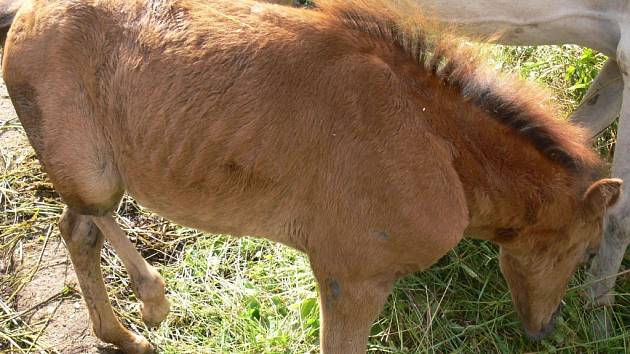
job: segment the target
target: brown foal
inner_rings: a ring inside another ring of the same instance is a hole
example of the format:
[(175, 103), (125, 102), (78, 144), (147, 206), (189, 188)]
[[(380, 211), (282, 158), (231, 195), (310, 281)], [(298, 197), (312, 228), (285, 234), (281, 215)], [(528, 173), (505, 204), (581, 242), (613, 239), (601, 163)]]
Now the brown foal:
[(310, 11), (244, 0), (28, 0), (6, 1), (0, 23), (8, 28), (3, 65), (4, 77), (18, 115), (41, 162), (67, 206), (60, 224), (97, 336), (131, 354), (153, 351), (151, 344), (122, 326), (112, 311), (100, 271), (99, 255), (104, 239), (109, 240), (125, 264), (143, 306), (142, 315), (147, 324), (158, 325), (170, 310), (160, 274), (139, 255), (111, 215), (125, 191), (155, 212), (181, 224), (212, 232), (265, 237), (307, 252), (321, 292), (321, 349), (323, 353), (364, 353), (371, 324), (380, 311), (397, 278), (429, 267), (459, 242), (464, 234), (493, 241), (501, 247), (500, 263), (526, 331), (535, 338), (548, 333), (572, 273), (583, 256), (598, 249), (603, 212), (617, 200), (622, 182), (616, 179), (598, 179), (601, 164), (584, 139), (581, 129), (555, 119), (540, 90), (482, 69), (474, 53), (458, 41), (411, 24), (383, 1), (332, 1)]

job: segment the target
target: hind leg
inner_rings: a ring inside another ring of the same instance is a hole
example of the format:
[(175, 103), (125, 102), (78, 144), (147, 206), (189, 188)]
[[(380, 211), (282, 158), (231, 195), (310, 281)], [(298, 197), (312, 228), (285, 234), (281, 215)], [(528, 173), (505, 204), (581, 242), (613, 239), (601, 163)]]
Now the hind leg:
[(604, 67), (597, 76), (579, 106), (572, 114), (570, 118), (572, 122), (580, 124), (589, 130), (593, 136), (597, 136), (603, 132), (619, 115), (623, 100), (624, 84), (621, 72), (616, 61), (610, 58), (606, 63)]
[[(136, 336), (121, 326), (111, 309), (100, 271), (100, 252), (104, 235), (95, 224), (93, 217), (110, 214), (119, 202), (124, 190), (122, 180), (117, 168), (111, 142), (103, 126), (103, 122), (96, 118), (81, 86), (73, 86), (80, 81), (50, 79), (36, 87), (30, 84), (7, 82), (17, 113), (42, 164), (60, 195), (69, 208), (62, 220), (60, 226), (78, 276), (93, 323), (96, 335), (104, 341), (115, 344), (128, 353), (143, 353), (151, 351), (151, 346), (144, 338)], [(56, 82), (67, 82), (61, 87), (45, 87), (46, 83), (54, 84)]]
[(104, 239), (103, 235), (92, 221), (90, 216), (80, 215), (67, 207), (59, 223), (60, 231), (70, 255), (92, 323), (95, 335), (105, 342), (114, 344), (127, 353), (134, 354), (153, 352), (153, 348), (145, 338), (134, 334), (122, 326), (116, 317), (112, 309), (103, 280), (100, 267), (100, 253)]
[(143, 303), (142, 310), (142, 316), (145, 323), (149, 326), (157, 327), (167, 315), (170, 309), (170, 305), (165, 296), (165, 284), (158, 271), (149, 264), (146, 261), (137, 251), (124, 232), (116, 222), (112, 216), (105, 216), (103, 217), (92, 217), (94, 222), (112, 245), (121, 259), (132, 281), (132, 289), (136, 295)]

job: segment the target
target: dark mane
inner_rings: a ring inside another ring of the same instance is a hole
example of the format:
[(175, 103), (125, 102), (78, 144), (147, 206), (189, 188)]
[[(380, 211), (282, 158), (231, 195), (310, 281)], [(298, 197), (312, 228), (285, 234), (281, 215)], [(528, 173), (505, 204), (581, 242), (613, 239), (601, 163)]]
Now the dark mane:
[(342, 26), (369, 34), (378, 40), (383, 40), (393, 44), (419, 64), (420, 68), (428, 71), (445, 84), (457, 89), (463, 98), (476, 106), (500, 123), (511, 128), (518, 134), (532, 143), (535, 148), (552, 161), (572, 172), (576, 172), (588, 168), (592, 169), (597, 163), (597, 157), (589, 148), (584, 130), (566, 122), (562, 122), (555, 118), (555, 110), (541, 103), (548, 101), (548, 96), (539, 88), (515, 78), (511, 78), (486, 70), (486, 65), (482, 64), (482, 56), (462, 40), (443, 32), (431, 31), (432, 25), (427, 25), (428, 31), (417, 23), (429, 23), (418, 16), (415, 24), (410, 24), (413, 15), (408, 12), (394, 9), (384, 1), (330, 1), (323, 6), (323, 10), (339, 18)]

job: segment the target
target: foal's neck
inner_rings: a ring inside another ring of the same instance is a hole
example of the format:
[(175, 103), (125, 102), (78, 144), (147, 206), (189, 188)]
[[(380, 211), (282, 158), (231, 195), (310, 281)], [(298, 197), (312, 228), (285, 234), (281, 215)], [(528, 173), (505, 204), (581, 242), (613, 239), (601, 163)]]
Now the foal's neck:
[[(562, 216), (571, 210), (577, 201), (576, 197), (581, 195), (585, 181), (550, 160), (525, 141), (516, 136), (510, 130), (495, 124), (490, 118), (487, 124), (471, 124), (461, 133), (469, 139), (458, 139), (455, 143), (458, 155), (453, 162), (464, 187), (469, 211), (470, 222), (466, 233), (467, 237), (490, 239), (509, 237), (520, 229), (533, 225), (554, 228), (556, 220), (567, 220)], [(471, 117), (462, 117), (466, 120)]]
[(445, 110), (453, 115), (445, 114), (431, 119), (431, 125), (446, 139), (453, 145), (454, 157), (453, 162), (464, 188), (469, 211), (469, 224), (466, 237), (493, 239), (507, 235), (531, 225), (554, 228), (556, 220), (566, 220), (563, 216), (571, 210), (588, 184), (586, 173), (571, 171), (551, 160), (537, 149), (532, 143), (515, 133), (513, 129), (498, 122), (486, 113), (466, 102), (461, 102), (462, 106)]
[(567, 220), (568, 214), (574, 208), (594, 176), (599, 160), (588, 146), (582, 130), (565, 122), (559, 121), (538, 101), (544, 99), (536, 89), (512, 80), (501, 80), (490, 77), (478, 79), (472, 74), (459, 76), (459, 83), (442, 80), (435, 74), (426, 70), (416, 70), (409, 73), (401, 73), (400, 77), (413, 77), (415, 87), (410, 86), (415, 98), (414, 105), (423, 109), (415, 115), (430, 129), (452, 146), (454, 166), (465, 190), (469, 214), (469, 236), (490, 239), (496, 238), (497, 230), (516, 230), (534, 225), (546, 228), (556, 228), (558, 220)]

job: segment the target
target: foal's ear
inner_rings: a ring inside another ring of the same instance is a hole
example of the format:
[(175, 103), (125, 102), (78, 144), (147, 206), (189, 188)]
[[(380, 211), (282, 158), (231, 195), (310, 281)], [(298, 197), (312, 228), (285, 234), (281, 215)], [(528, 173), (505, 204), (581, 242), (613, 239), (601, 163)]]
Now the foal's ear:
[(600, 213), (609, 208), (615, 205), (619, 198), (623, 182), (621, 179), (613, 178), (609, 179), (602, 179), (592, 184), (587, 190), (584, 197), (585, 203), (587, 208), (595, 213)]

